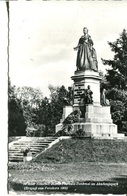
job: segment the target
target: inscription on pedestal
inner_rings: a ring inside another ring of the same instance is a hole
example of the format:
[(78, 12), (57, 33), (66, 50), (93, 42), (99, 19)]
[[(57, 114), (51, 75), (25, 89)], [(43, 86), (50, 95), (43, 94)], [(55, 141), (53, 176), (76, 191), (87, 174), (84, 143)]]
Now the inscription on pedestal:
[(74, 87), (74, 104), (80, 104), (81, 98), (81, 96), (84, 92), (84, 88), (85, 90), (84, 84), (78, 83), (80, 84), (75, 84)]
[(87, 90), (88, 85), (89, 85), (92, 92), (93, 92), (92, 97), (93, 97), (93, 101), (94, 105), (100, 105), (100, 82), (101, 78), (98, 73), (99, 72), (96, 72), (88, 70), (87, 72), (87, 70), (85, 71), (83, 73), (83, 71), (79, 73), (80, 72), (75, 73), (75, 75), (71, 77), (74, 82), (74, 95), (76, 95), (75, 99), (74, 97), (74, 102), (77, 106), (79, 103), (78, 99), (77, 101), (77, 96), (78, 94), (80, 98), (80, 92), (81, 90), (83, 94), (85, 92), (83, 92), (86, 88)]

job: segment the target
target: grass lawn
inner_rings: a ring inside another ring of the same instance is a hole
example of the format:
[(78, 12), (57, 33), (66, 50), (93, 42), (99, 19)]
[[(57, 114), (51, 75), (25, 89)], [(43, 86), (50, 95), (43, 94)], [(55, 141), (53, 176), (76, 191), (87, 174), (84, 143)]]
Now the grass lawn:
[[(111, 193), (115, 194), (117, 193), (121, 194), (123, 193), (127, 193), (127, 140), (100, 140), (82, 139), (71, 139), (63, 140), (57, 143), (49, 149), (43, 153), (39, 155), (36, 159), (29, 163), (9, 163), (9, 173), (12, 175), (9, 178), (9, 188), (20, 192), (25, 191), (23, 186), (29, 186), (26, 188), (31, 188), (32, 185), (34, 189), (39, 187), (37, 186), (51, 186), (55, 189), (50, 191), (56, 192), (56, 186), (63, 184), (64, 188), (68, 188), (68, 193), (69, 192), (86, 193), (101, 193)], [(34, 190), (28, 189), (33, 194)], [(67, 192), (67, 191), (58, 189), (57, 191), (63, 191)], [(106, 182), (110, 184), (108, 185), (102, 183)], [(47, 189), (42, 191), (43, 192), (47, 191)], [(97, 184), (101, 182), (102, 184)], [(109, 183), (116, 183), (112, 184)]]
[(123, 140), (106, 140), (85, 138), (73, 138), (71, 139), (61, 140), (39, 156), (35, 159), (35, 162), (46, 163), (70, 163), (75, 162), (73, 163), (80, 162), (93, 162), (116, 163), (122, 162), (127, 163), (127, 139)]
[[(94, 163), (88, 162), (86, 163), (80, 163), (58, 164), (41, 164), (35, 163), (28, 164), (20, 163), (20, 166), (16, 165), (14, 166), (10, 166), (9, 173), (10, 171), (11, 176), (9, 180), (10, 182), (10, 187), (14, 189), (15, 189), (16, 186), (27, 184), (36, 183), (36, 184), (41, 183), (41, 185), (55, 185), (63, 183), (65, 185), (77, 185), (82, 182), (88, 182), (86, 181), (93, 182), (106, 182), (104, 181), (118, 183), (118, 186), (124, 186), (124, 192), (126, 188), (127, 191), (127, 164), (123, 163)], [(123, 191), (121, 188), (120, 191)], [(91, 189), (90, 185), (89, 188)], [(93, 192), (94, 194), (94, 189)]]
[[(112, 180), (121, 176), (126, 177), (127, 177), (127, 164), (123, 163), (118, 163), (120, 164), (114, 163), (92, 163), (88, 162), (90, 163), (81, 163), (61, 164), (28, 164), (26, 168), (22, 169), (10, 169), (11, 179), (13, 179), (13, 181), (20, 182), (24, 182), (28, 181), (35, 182), (40, 181), (49, 182), (59, 182), (72, 183), (78, 181), (99, 181)], [(22, 166), (24, 165), (22, 162)]]

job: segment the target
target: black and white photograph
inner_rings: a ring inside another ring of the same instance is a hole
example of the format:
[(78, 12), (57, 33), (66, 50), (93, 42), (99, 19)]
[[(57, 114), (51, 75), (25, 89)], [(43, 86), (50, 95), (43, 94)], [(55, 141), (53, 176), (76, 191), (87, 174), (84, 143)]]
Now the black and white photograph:
[(101, 0), (77, 1), (44, 1), (40, 0), (36, 1), (22, 1), (11, 1), (3, 2), (6, 4), (7, 22), (7, 51), (8, 67), (7, 72), (8, 88), (7, 99), (8, 104), (7, 111), (8, 118), (7, 167), (7, 190), (9, 195), (28, 195), (75, 194), (127, 194), (127, 1), (105, 1)]

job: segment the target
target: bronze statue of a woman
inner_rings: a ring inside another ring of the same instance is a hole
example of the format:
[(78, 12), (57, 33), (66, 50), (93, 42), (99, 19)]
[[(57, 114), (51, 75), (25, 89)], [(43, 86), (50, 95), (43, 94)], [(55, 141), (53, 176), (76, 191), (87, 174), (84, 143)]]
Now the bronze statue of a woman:
[(78, 46), (75, 47), (74, 50), (78, 50), (77, 55), (77, 59), (76, 63), (77, 71), (80, 70), (92, 70), (97, 72), (98, 70), (98, 65), (96, 52), (94, 48), (93, 47), (93, 42), (90, 35), (88, 34), (88, 30), (85, 26), (83, 29), (83, 32), (84, 34), (79, 40)]

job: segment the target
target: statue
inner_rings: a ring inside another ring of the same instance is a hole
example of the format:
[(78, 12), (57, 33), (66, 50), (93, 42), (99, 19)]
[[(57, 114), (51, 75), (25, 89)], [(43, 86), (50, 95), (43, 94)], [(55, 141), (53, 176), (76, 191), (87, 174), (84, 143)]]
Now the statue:
[(81, 111), (79, 110), (74, 110), (73, 112), (68, 115), (64, 121), (63, 120), (61, 131), (60, 129), (57, 133), (56, 132), (54, 136), (67, 136), (72, 134), (74, 130), (73, 129), (72, 123), (73, 125), (73, 123), (80, 122)]
[(89, 104), (93, 104), (93, 99), (92, 95), (93, 93), (90, 88), (90, 85), (88, 85), (87, 89), (84, 89), (84, 92), (80, 95), (80, 99), (79, 106), (81, 113), (81, 118), (84, 118), (86, 110), (86, 105)]
[(93, 93), (90, 88), (90, 85), (88, 85), (87, 89), (85, 91), (85, 104), (92, 104), (93, 102), (92, 93), (93, 95)]
[(109, 106), (110, 104), (108, 99), (106, 99), (106, 89), (103, 89), (102, 93), (101, 94), (101, 105), (105, 106)]
[(68, 87), (68, 91), (66, 97), (64, 98), (63, 99), (64, 104), (67, 106), (72, 106), (73, 104), (73, 92), (74, 94), (73, 89), (72, 87)]
[(81, 113), (81, 118), (84, 118), (86, 110), (86, 105), (89, 104), (93, 104), (93, 99), (92, 95), (93, 93), (90, 88), (90, 85), (88, 85), (87, 89), (84, 89), (84, 92), (80, 95), (80, 99), (79, 106)]
[(84, 92), (80, 95), (80, 99), (79, 106), (81, 113), (81, 118), (84, 118), (86, 110), (85, 103), (85, 98), (86, 92), (85, 94), (86, 89), (84, 89)]
[(84, 34), (79, 40), (78, 46), (74, 47), (74, 50), (78, 50), (77, 55), (77, 59), (76, 63), (77, 71), (80, 70), (92, 70), (97, 72), (98, 70), (98, 65), (96, 52), (94, 48), (93, 47), (93, 42), (90, 35), (88, 34), (88, 30), (85, 26), (83, 29), (83, 32)]
[(71, 106), (72, 104), (73, 106), (73, 103), (74, 91), (72, 87), (68, 87), (68, 98)]

